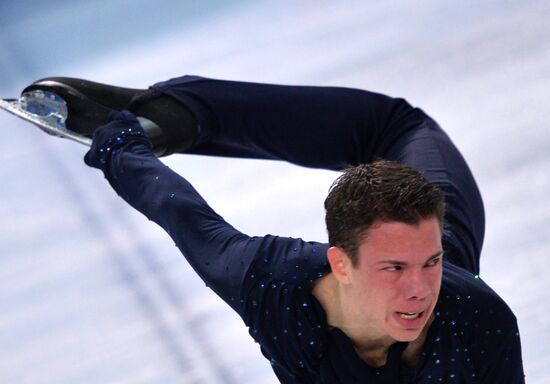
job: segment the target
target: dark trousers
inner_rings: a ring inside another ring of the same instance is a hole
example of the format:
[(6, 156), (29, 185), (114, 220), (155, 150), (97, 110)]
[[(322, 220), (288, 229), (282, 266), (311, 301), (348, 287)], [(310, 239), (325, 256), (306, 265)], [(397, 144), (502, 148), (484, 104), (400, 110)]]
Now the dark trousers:
[(474, 273), (479, 273), (479, 257), (484, 235), (484, 212), (482, 200), (472, 175), (464, 159), (449, 138), (434, 121), (418, 108), (413, 108), (404, 100), (362, 90), (330, 87), (285, 86), (205, 79), (193, 76), (186, 76), (155, 84), (155, 88), (181, 101), (193, 112), (201, 127), (201, 133), (197, 143), (189, 152), (198, 154), (237, 157), (277, 159), (308, 167), (336, 170), (381, 158), (400, 162), (415, 168), (443, 190), (446, 200), (445, 235), (447, 255), (455, 263)]

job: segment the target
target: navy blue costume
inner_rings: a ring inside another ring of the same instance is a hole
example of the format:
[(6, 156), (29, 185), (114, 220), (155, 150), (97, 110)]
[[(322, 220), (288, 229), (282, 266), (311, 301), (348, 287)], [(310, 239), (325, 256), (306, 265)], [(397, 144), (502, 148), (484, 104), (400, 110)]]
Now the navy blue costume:
[(304, 166), (335, 170), (380, 158), (397, 161), (416, 168), (445, 193), (446, 211), (443, 235), (444, 258), (442, 287), (431, 325), (417, 365), (410, 367), (401, 362), (400, 355), (408, 343), (396, 342), (391, 346), (385, 366), (372, 368), (359, 358), (350, 339), (339, 329), (328, 325), (326, 313), (311, 292), (314, 281), (331, 271), (326, 260), (327, 244), (277, 236), (251, 237), (239, 232), (213, 211), (185, 179), (165, 166), (153, 155), (150, 142), (132, 114), (126, 111), (114, 113), (109, 123), (96, 131), (92, 147), (85, 157), (87, 164), (101, 169), (117, 193), (130, 204), (165, 229), (202, 279), (241, 316), (282, 383), (508, 383), (524, 383), (519, 333), (515, 316), (499, 296), (479, 278), (479, 258), (484, 232), (484, 215), (481, 197), (467, 164), (448, 137), (430, 117), (404, 100), (356, 89), (273, 85), (214, 80), (190, 75), (154, 85), (155, 89), (178, 100), (193, 114), (200, 126), (200, 135), (187, 153), (219, 156), (276, 159)]

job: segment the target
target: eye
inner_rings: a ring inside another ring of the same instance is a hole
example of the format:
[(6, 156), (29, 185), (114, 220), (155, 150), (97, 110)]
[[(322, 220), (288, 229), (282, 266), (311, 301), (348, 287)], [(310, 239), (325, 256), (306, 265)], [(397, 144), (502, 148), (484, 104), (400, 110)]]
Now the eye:
[(436, 257), (438, 258), (435, 258), (429, 261), (426, 265), (429, 267), (435, 266), (440, 262), (441, 258), (440, 257)]
[(390, 272), (394, 272), (402, 270), (402, 266), (398, 265), (394, 265), (392, 266), (386, 267), (382, 269), (382, 270)]

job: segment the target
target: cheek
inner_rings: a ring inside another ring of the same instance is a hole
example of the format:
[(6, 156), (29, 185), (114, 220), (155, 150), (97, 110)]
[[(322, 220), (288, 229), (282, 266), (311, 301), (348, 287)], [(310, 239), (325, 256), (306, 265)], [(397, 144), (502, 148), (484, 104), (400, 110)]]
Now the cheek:
[(383, 275), (373, 276), (371, 275), (362, 285), (361, 290), (362, 302), (371, 306), (371, 310), (377, 309), (378, 310), (383, 310), (391, 304), (399, 295), (399, 291), (395, 281)]
[(355, 281), (356, 293), (361, 306), (367, 311), (371, 313), (375, 312), (380, 313), (391, 307), (399, 299), (400, 289), (397, 275), (381, 271), (366, 269), (358, 269)]
[(379, 297), (390, 298), (396, 296), (398, 296), (400, 288), (400, 282), (398, 274), (388, 273), (380, 271), (372, 276), (371, 277), (371, 282), (372, 290), (377, 292), (376, 293)]

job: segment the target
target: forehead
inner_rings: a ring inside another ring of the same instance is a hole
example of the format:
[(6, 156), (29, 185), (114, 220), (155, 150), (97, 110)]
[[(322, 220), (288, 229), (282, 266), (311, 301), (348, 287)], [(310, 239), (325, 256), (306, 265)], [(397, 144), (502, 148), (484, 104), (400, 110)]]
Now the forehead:
[(437, 218), (421, 219), (417, 224), (410, 224), (399, 222), (379, 222), (372, 226), (365, 234), (364, 238), (361, 240), (358, 251), (360, 259), (366, 259), (367, 261), (374, 262), (390, 258), (394, 260), (410, 261), (414, 261), (427, 258), (441, 251), (441, 230)]

